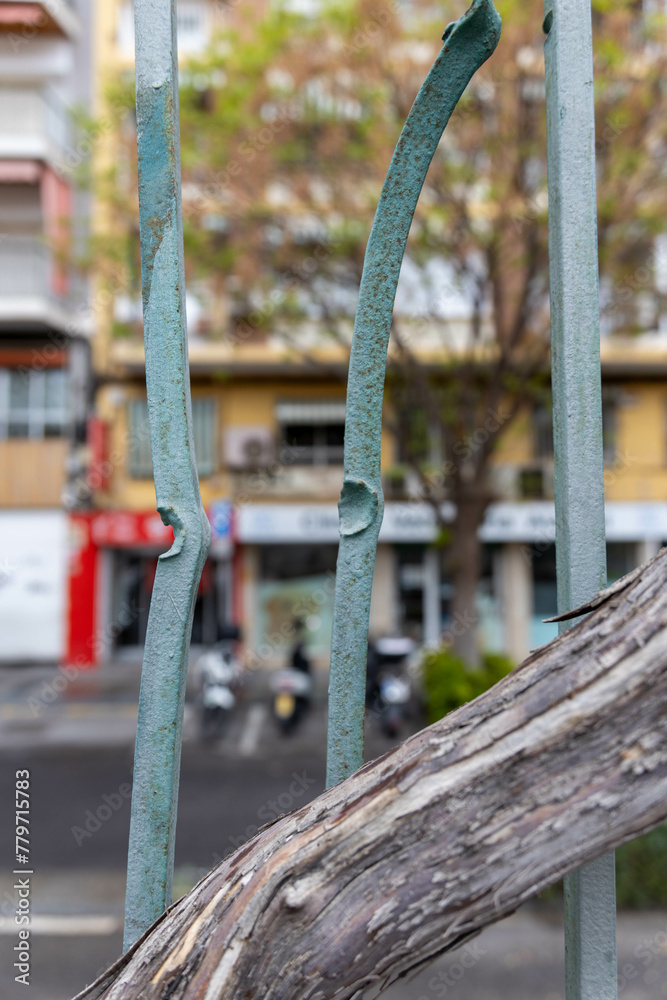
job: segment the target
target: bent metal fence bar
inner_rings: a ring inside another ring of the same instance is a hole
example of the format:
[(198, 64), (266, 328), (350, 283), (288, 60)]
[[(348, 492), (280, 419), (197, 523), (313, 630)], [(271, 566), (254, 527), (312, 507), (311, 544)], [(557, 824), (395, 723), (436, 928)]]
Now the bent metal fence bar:
[(159, 557), (149, 615), (142, 672), (134, 769), (126, 900), (124, 944), (127, 948), (171, 902), (174, 846), (185, 684), (195, 599), (202, 569), (210, 546), (211, 531), (200, 497), (193, 445), (185, 307), (175, 15), (171, 0), (140, 0), (136, 4), (136, 90), (143, 309), (149, 423), (158, 513), (174, 529), (174, 542), (169, 551)]
[[(211, 536), (200, 499), (193, 454), (184, 301), (175, 15), (172, 0), (135, 0), (140, 219), (148, 402), (158, 510), (176, 534), (172, 549), (160, 558), (150, 612), (140, 695), (127, 884), (125, 947), (129, 947), (170, 903), (184, 688), (195, 594)], [(340, 503), (340, 532), (330, 678), (327, 781), (330, 787), (348, 776), (362, 764), (366, 652), (372, 577), (383, 506), (380, 472), (380, 434), (386, 357), (396, 285), (413, 214), (431, 160), (450, 115), (473, 74), (495, 50), (501, 21), (490, 0), (475, 0), (469, 10), (444, 32), (443, 47), (418, 95), (400, 137), (384, 185), (366, 253), (351, 355), (346, 418), (344, 483)], [(587, 0), (545, 0), (550, 247), (559, 612), (589, 600), (603, 583), (605, 574), (604, 521), (595, 203), (591, 14)], [(609, 999), (616, 995), (613, 856), (609, 855), (571, 875), (566, 887), (567, 1000)]]

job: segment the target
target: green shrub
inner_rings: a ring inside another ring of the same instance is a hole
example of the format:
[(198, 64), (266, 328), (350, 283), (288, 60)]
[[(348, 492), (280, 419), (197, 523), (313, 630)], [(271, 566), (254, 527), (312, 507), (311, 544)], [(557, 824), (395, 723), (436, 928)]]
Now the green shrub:
[(665, 864), (667, 853), (667, 824), (662, 824), (653, 830), (639, 838), (620, 847), (616, 853), (617, 900), (619, 908), (628, 908), (667, 907), (667, 868)]
[[(667, 822), (639, 838), (624, 845), (616, 851), (616, 885), (617, 907), (621, 909), (667, 908), (667, 870), (665, 866), (665, 857), (667, 850)], [(560, 905), (562, 898), (562, 882), (560, 881), (540, 892), (538, 898), (541, 902), (551, 905)]]
[(515, 666), (508, 658), (500, 654), (488, 653), (483, 655), (481, 664), (477, 667), (470, 668), (447, 648), (441, 648), (426, 653), (422, 662), (422, 679), (427, 719), (430, 724), (438, 720), (451, 711), (472, 700), (492, 686), (509, 672)]

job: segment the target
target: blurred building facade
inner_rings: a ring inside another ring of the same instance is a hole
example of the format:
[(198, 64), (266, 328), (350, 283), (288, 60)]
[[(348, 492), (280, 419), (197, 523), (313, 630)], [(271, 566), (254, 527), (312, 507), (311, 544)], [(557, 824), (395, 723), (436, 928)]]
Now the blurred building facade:
[[(230, 619), (242, 627), (247, 662), (269, 668), (285, 663), (289, 650), (289, 624), (298, 619), (306, 622), (310, 655), (324, 666), (328, 660), (338, 528), (336, 504), (342, 481), (346, 348), (307, 332), (308, 347), (301, 352), (269, 324), (240, 323), (225, 309), (212, 310), (191, 294), (187, 295), (195, 445), (203, 498), (213, 529), (213, 549), (204, 570), (196, 610), (192, 644), (212, 644)], [(106, 657), (136, 653), (143, 641), (157, 556), (169, 547), (171, 534), (155, 513), (146, 407), (140, 301), (120, 288), (108, 315), (98, 317), (95, 350), (97, 385), (91, 440), (92, 511), (78, 515), (87, 543), (76, 590), (93, 597), (70, 632), (69, 658), (97, 662)], [(485, 545), (485, 570), (480, 594), (481, 644), (519, 659), (557, 632), (541, 620), (556, 611), (551, 413), (537, 410), (521, 419), (506, 435), (493, 462), (497, 501), (489, 508), (481, 532)], [(640, 338), (607, 337), (603, 343), (605, 458), (610, 579), (617, 577), (655, 551), (667, 536), (667, 342), (658, 329)], [(449, 612), (451, 593), (443, 550), (433, 545), (437, 532), (434, 511), (402, 463), (400, 445), (387, 430), (383, 435), (386, 511), (378, 548), (371, 615), (371, 635), (408, 633), (420, 642), (436, 643), (453, 625)], [(131, 71), (133, 42), (130, 5), (120, 0), (100, 2), (95, 54), (100, 82)], [(178, 7), (180, 56), (202, 51), (216, 27), (234, 16), (234, 9), (203, 0), (180, 0)]]
[[(78, 310), (58, 245), (73, 238), (65, 223), (83, 212), (73, 183), (79, 154), (59, 130), (54, 94), (70, 106), (88, 95), (89, 70), (78, 54), (88, 31), (97, 84), (92, 110), (100, 126), (93, 150), (99, 163), (114, 161), (114, 134), (106, 126), (105, 85), (120, 74), (132, 74), (133, 40), (131, 5), (123, 0), (97, 0), (92, 29), (63, 1), (54, 13), (48, 5), (0, 2), (1, 40), (10, 59), (0, 71), (0, 86), (12, 89), (15, 119), (0, 130), (0, 194), (4, 206), (0, 256), (7, 254), (8, 266), (0, 275), (0, 495), (6, 551), (26, 554), (28, 566), (62, 539), (50, 564), (58, 598), (48, 605), (51, 624), (36, 642), (29, 621), (16, 617), (16, 632), (29, 646), (4, 645), (2, 659), (63, 659), (84, 668), (118, 656), (138, 657), (144, 638), (157, 557), (170, 546), (171, 534), (155, 512), (147, 418), (140, 300), (125, 287), (93, 286), (87, 310)], [(341, 486), (347, 349), (308, 330), (303, 352), (266, 322), (253, 327), (191, 293), (187, 297), (195, 443), (203, 500), (213, 528), (212, 552), (204, 570), (195, 613), (193, 645), (214, 643), (229, 620), (241, 625), (247, 663), (271, 668), (286, 663), (293, 621), (305, 621), (310, 655), (324, 667), (328, 660), (338, 528), (336, 505)], [(541, 621), (556, 611), (551, 413), (536, 409), (510, 428), (494, 458), (495, 501), (481, 529), (486, 564), (479, 596), (481, 645), (519, 659), (556, 633)], [(614, 579), (647, 557), (667, 539), (667, 339), (657, 319), (655, 330), (639, 337), (605, 336), (602, 347), (609, 576)], [(386, 510), (378, 548), (371, 615), (371, 635), (406, 634), (432, 644), (458, 625), (450, 616), (451, 589), (432, 507), (403, 461), (400, 443), (385, 429), (382, 449)], [(206, 0), (179, 0), (180, 56), (202, 51), (216, 26), (234, 15), (234, 8)], [(92, 229), (114, 229), (108, 207), (95, 205)], [(28, 582), (20, 606), (41, 617), (39, 585), (27, 604)], [(17, 31), (24, 53), (35, 53), (18, 68)], [(87, 365), (89, 336), (92, 331), (92, 377)], [(428, 361), (429, 340), (421, 336)]]
[[(204, 502), (213, 527), (213, 546), (200, 589), (193, 642), (212, 643), (226, 620), (241, 623), (251, 663), (273, 667), (285, 661), (290, 643), (284, 625), (300, 618), (308, 624), (311, 655), (325, 665), (330, 633), (338, 524), (336, 504), (342, 483), (345, 359), (338, 351), (299, 363), (269, 341), (237, 347), (191, 340), (190, 351), (195, 439)], [(556, 611), (553, 486), (550, 414), (534, 413), (509, 432), (495, 460), (498, 501), (489, 507), (483, 527), (485, 570), (479, 599), (482, 617), (481, 640), (486, 649), (503, 650), (518, 659), (555, 635), (555, 628), (541, 622)], [(141, 343), (111, 345), (117, 375), (97, 393), (97, 411), (106, 444), (99, 463), (110, 473), (95, 498), (100, 512), (93, 515), (93, 536), (98, 547), (98, 585), (106, 616), (99, 625), (115, 653), (142, 643), (156, 557), (169, 546), (169, 533), (154, 513)], [(667, 354), (664, 346), (605, 344), (603, 366), (605, 394), (605, 466), (609, 578), (615, 579), (655, 552), (667, 538)], [(419, 641), (434, 642), (454, 624), (449, 615), (451, 592), (443, 550), (433, 546), (437, 532), (435, 514), (401, 467), (396, 443), (387, 431), (383, 439), (386, 509), (378, 549), (371, 614), (371, 635), (407, 633)]]
[(2, 596), (2, 660), (60, 660), (66, 653), (69, 529), (66, 508), (77, 501), (68, 491), (85, 443), (88, 396), (90, 323), (82, 283), (75, 280), (69, 262), (85, 227), (86, 205), (76, 188), (75, 175), (83, 157), (82, 136), (74, 131), (74, 109), (86, 106), (90, 90), (90, 30), (88, 5), (76, 7), (67, 0), (1, 0), (0, 5), (0, 592)]

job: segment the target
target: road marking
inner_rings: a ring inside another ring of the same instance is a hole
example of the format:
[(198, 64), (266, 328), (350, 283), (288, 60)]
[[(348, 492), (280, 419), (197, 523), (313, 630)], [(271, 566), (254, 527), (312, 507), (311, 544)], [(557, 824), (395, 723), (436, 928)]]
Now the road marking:
[(240, 756), (251, 756), (257, 750), (262, 728), (267, 715), (267, 709), (265, 704), (257, 703), (250, 706), (248, 711), (244, 728), (238, 745), (238, 749)]
[(83, 703), (81, 704), (70, 704), (65, 707), (66, 715), (70, 718), (84, 718), (107, 715), (111, 717), (122, 716), (136, 720), (138, 712), (138, 703), (107, 704)]
[[(39, 934), (53, 936), (104, 936), (122, 931), (123, 923), (121, 918), (105, 915), (31, 915), (29, 929), (32, 934)], [(17, 926), (13, 917), (0, 916), (0, 935), (10, 935), (15, 936), (17, 932)]]
[(119, 716), (136, 719), (138, 708), (137, 703), (106, 704), (102, 703), (56, 704), (45, 706), (36, 713), (31, 707), (22, 704), (6, 703), (0, 706), (0, 719), (31, 721), (47, 717), (51, 721), (59, 715), (63, 715), (69, 718), (80, 718), (108, 716), (113, 720)]

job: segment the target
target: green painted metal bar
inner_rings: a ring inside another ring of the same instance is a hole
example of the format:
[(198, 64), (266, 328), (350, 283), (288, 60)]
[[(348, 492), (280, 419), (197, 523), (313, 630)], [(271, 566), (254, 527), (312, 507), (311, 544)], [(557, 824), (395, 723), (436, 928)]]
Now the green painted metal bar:
[(371, 591), (378, 535), (382, 521), (384, 504), (380, 474), (380, 442), (386, 359), (396, 287), (411, 222), (426, 174), (444, 129), (456, 105), (474, 73), (493, 53), (500, 35), (500, 18), (490, 0), (475, 0), (462, 17), (445, 29), (442, 48), (419, 92), (402, 131), (385, 180), (366, 251), (355, 322), (348, 379), (343, 487), (339, 504), (341, 538), (337, 566), (331, 661), (327, 750), (327, 787), (340, 782), (362, 765), (366, 662)]
[(136, 86), (140, 221), (146, 374), (150, 433), (158, 510), (164, 523), (173, 526), (175, 538), (171, 549), (159, 558), (150, 608), (142, 673), (135, 757), (126, 897), (124, 948), (128, 948), (171, 902), (173, 863), (185, 683), (195, 599), (202, 568), (210, 545), (210, 528), (201, 501), (193, 447), (187, 342), (181, 206), (176, 20), (173, 0), (135, 0)]
[[(591, 15), (590, 0), (545, 0), (547, 123), (552, 369), (554, 429), (558, 609), (560, 613), (581, 604), (606, 585), (606, 567), (601, 399), (595, 166), (594, 101)], [(614, 856), (610, 853), (565, 879), (566, 1000), (615, 1000), (617, 993), (615, 892)]]

